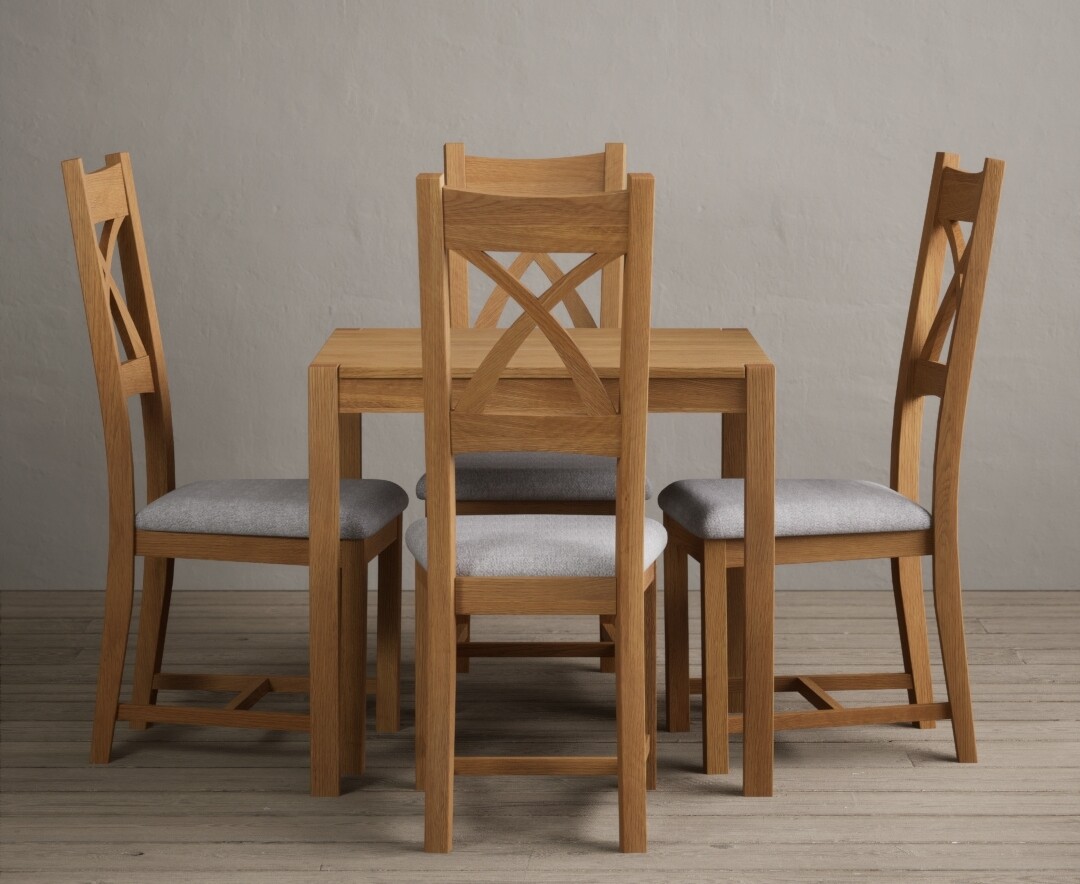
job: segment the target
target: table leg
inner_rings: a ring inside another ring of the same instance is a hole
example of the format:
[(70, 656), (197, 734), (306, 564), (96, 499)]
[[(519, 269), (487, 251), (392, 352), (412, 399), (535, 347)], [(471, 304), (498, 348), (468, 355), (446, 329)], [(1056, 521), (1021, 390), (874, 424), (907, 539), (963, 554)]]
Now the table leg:
[(338, 367), (334, 365), (312, 365), (309, 369), (309, 524), (310, 688), (311, 793), (317, 796), (335, 796), (340, 794), (341, 762), (341, 714), (340, 689), (341, 627), (340, 524), (340, 431), (338, 415)]
[(771, 364), (755, 364), (746, 366), (747, 392), (745, 511), (745, 620), (746, 624), (744, 689), (744, 796), (771, 796), (773, 791), (774, 685), (774, 592), (775, 548), (774, 524), (775, 482), (774, 472), (775, 370)]
[(341, 413), (338, 418), (339, 426), (339, 449), (341, 477), (358, 479), (362, 478), (362, 414), (356, 413)]
[[(727, 653), (729, 682), (736, 679), (741, 683), (744, 673), (744, 644), (745, 628), (744, 611), (745, 589), (745, 570), (741, 567), (728, 569), (727, 576)], [(724, 413), (722, 420), (722, 456), (721, 475), (726, 478), (743, 478), (746, 474), (746, 413)], [(733, 714), (744, 712), (742, 689), (730, 691), (729, 710)]]

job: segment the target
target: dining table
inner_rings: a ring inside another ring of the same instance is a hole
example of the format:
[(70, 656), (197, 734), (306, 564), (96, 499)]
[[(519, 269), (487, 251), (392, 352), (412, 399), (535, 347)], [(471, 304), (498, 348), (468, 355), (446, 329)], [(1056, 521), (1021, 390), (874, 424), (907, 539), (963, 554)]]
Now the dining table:
[[(723, 415), (722, 438), (717, 439), (717, 461), (706, 470), (745, 479), (745, 550), (743, 571), (745, 631), (743, 669), (743, 794), (753, 797), (773, 794), (775, 369), (772, 362), (747, 328), (652, 328), (649, 357), (649, 411), (657, 413), (718, 413)], [(361, 476), (361, 415), (367, 413), (423, 413), (424, 404), (420, 328), (335, 328), (312, 361), (308, 369), (310, 676), (311, 794), (331, 797), (341, 793), (345, 720), (342, 713), (342, 657), (340, 553), (340, 481)], [(511, 360), (498, 383), (503, 407), (512, 410), (513, 398), (573, 389), (566, 367), (542, 333), (534, 331)], [(465, 386), (504, 329), (462, 328), (451, 332), (451, 363), (454, 393)], [(621, 332), (616, 328), (580, 328), (567, 330), (603, 382), (617, 385)], [(428, 593), (452, 592), (454, 575), (428, 572)]]

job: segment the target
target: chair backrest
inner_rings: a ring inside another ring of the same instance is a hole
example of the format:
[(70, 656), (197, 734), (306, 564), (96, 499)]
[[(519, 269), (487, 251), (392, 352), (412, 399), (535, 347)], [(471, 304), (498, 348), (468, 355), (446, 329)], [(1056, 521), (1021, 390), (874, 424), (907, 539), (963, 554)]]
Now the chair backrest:
[[(147, 499), (151, 501), (176, 488), (172, 421), (167, 376), (154, 297), (129, 154), (108, 154), (104, 168), (87, 174), (79, 157), (61, 163), (104, 428), (109, 490), (110, 528), (133, 532), (135, 507), (132, 438), (127, 402), (129, 396), (140, 395), (145, 450)], [(118, 257), (122, 273), (123, 292), (113, 276), (114, 256)]]
[[(961, 172), (957, 154), (938, 153), (935, 159), (900, 366), (893, 427), (891, 487), (913, 500), (919, 500), (920, 447), (923, 422), (923, 401), (927, 395), (941, 398), (937, 424), (933, 484), (933, 508), (935, 523), (956, 521), (958, 477), (964, 419), (1005, 162), (987, 158), (980, 173)], [(953, 274), (942, 296), (941, 291), (947, 253), (952, 256)], [(966, 243), (962, 226), (970, 224)]]
[[(607, 143), (604, 153), (547, 159), (505, 159), (466, 155), (463, 143), (449, 143), (444, 146), (444, 179), (448, 188), (506, 195), (560, 196), (624, 190), (626, 186), (626, 149), (623, 143)], [(601, 274), (599, 324), (576, 289), (566, 294), (563, 303), (575, 327), (616, 327), (620, 324), (622, 288), (622, 260), (617, 260), (605, 267)], [(468, 262), (456, 253), (450, 257), (450, 284), (451, 322), (453, 327), (469, 327), (470, 321)], [(522, 253), (508, 266), (508, 272), (519, 281), (534, 262), (552, 283), (562, 275), (562, 271), (547, 251)], [(497, 283), (477, 315), (475, 327), (496, 327), (508, 302), (508, 292)]]
[[(647, 416), (654, 183), (651, 175), (629, 175), (626, 191), (573, 196), (523, 196), (480, 193), (447, 188), (440, 174), (424, 174), (417, 178), (417, 196), (426, 458), (428, 480), (429, 546), (431, 558), (454, 557), (455, 488), (452, 455), (474, 451), (565, 451), (618, 457), (616, 508), (621, 551), (641, 562), (646, 420)], [(455, 389), (451, 373), (450, 256), (456, 253), (488, 276), (522, 307), (522, 315), (500, 335), (465, 385)], [(575, 287), (619, 257), (626, 258), (617, 385), (603, 382), (571, 335), (549, 313)], [(557, 396), (526, 395), (498, 401), (499, 382), (515, 353), (536, 328), (542, 333), (564, 364), (572, 390)], [(587, 256), (537, 297), (491, 256), (490, 252), (536, 252), (582, 253)]]

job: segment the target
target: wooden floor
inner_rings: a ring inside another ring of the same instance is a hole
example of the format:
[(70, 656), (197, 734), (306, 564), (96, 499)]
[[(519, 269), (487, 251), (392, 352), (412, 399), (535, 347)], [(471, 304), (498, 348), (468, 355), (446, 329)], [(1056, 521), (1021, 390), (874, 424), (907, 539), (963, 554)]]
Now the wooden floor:
[[(660, 786), (649, 798), (649, 854), (618, 855), (615, 779), (471, 778), (457, 780), (455, 853), (445, 857), (422, 853), (422, 796), (412, 790), (412, 666), (407, 666), (405, 729), (399, 734), (371, 737), (367, 776), (348, 781), (348, 793), (337, 799), (308, 797), (307, 736), (162, 726), (138, 734), (119, 726), (115, 762), (94, 769), (87, 761), (102, 595), (89, 592), (5, 592), (2, 602), (2, 874), (5, 882), (320, 882), (492, 882), (891, 881), (1080, 881), (1080, 592), (968, 592), (965, 605), (981, 763), (955, 764), (948, 726), (922, 732), (904, 726), (787, 732), (777, 737), (775, 798), (746, 800), (737, 794), (741, 754), (736, 740), (731, 776), (700, 776), (700, 727), (697, 701), (690, 734), (660, 734)], [(479, 661), (458, 682), (461, 753), (613, 752), (614, 681), (588, 660), (543, 661)], [(306, 597), (300, 592), (183, 592), (176, 594), (166, 669), (303, 673), (306, 659)], [(777, 671), (859, 671), (900, 668), (891, 592), (787, 592), (778, 597)], [(571, 634), (591, 639), (595, 623), (587, 619), (477, 620), (477, 637)], [(267, 707), (293, 708), (302, 700), (277, 697)], [(407, 615), (407, 658), (411, 661), (412, 610)], [(802, 701), (788, 696), (777, 705), (796, 709)]]

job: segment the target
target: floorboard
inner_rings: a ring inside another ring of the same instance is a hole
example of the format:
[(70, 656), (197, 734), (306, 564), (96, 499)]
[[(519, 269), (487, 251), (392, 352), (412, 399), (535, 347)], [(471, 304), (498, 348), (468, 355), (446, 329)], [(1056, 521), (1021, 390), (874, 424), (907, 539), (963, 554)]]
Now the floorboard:
[[(100, 592), (0, 592), (0, 870), (5, 882), (193, 882), (197, 884), (337, 884), (341, 882), (601, 882), (734, 880), (744, 882), (890, 882), (915, 875), (920, 882), (1076, 882), (1080, 871), (1080, 592), (968, 592), (965, 601), (980, 764), (956, 765), (948, 724), (924, 732), (900, 725), (779, 733), (774, 799), (740, 798), (741, 739), (732, 742), (732, 774), (712, 778), (700, 775), (700, 700), (693, 698), (691, 732), (660, 735), (660, 788), (649, 796), (649, 853), (635, 858), (618, 855), (615, 778), (465, 778), (457, 781), (455, 851), (449, 856), (426, 856), (421, 850), (423, 797), (412, 789), (412, 596), (406, 593), (403, 731), (393, 735), (370, 734), (367, 775), (346, 780), (346, 794), (335, 800), (307, 796), (307, 735), (160, 726), (139, 733), (118, 725), (116, 761), (98, 769), (86, 763), (102, 599)], [(479, 754), (610, 754), (615, 739), (613, 681), (588, 660), (478, 660), (459, 682), (459, 752)], [(307, 644), (304, 592), (176, 592), (165, 665), (172, 670), (305, 672)], [(888, 592), (798, 592), (777, 595), (777, 672), (899, 670), (893, 599)], [(593, 638), (592, 618), (477, 619), (478, 638)], [(264, 708), (302, 709), (305, 698), (276, 696)], [(932, 646), (935, 689), (944, 694), (939, 652)], [(698, 665), (697, 616), (691, 626), (692, 665)], [(784, 695), (777, 708), (801, 708), (798, 696)], [(223, 695), (202, 694), (199, 702), (224, 701)]]

